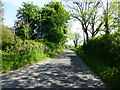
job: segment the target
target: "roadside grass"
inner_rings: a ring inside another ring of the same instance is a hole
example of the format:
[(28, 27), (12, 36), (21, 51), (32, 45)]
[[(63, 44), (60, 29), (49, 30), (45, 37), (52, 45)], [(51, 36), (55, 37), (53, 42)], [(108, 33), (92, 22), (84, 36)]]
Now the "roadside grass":
[(23, 66), (29, 65), (34, 63), (38, 62), (47, 58), (45, 54), (40, 54), (35, 57), (34, 58), (31, 54), (31, 56), (27, 54), (21, 55), (23, 54), (19, 55), (21, 54), (10, 53), (2, 52), (2, 67), (1, 72), (4, 73), (14, 70), (15, 70)]
[[(59, 54), (63, 49), (57, 48), (52, 48), (47, 46), (41, 42), (37, 42), (32, 40), (26, 40), (23, 42), (24, 41), (20, 42), (22, 43), (18, 42), (14, 45), (9, 46), (12, 48), (5, 48), (5, 50), (0, 50), (0, 54), (2, 57), (2, 69), (0, 71), (2, 73), (4, 73), (15, 70), (21, 67), (33, 64), (47, 59), (48, 58), (50, 58)], [(47, 49), (47, 50), (45, 49), (46, 47)]]
[(85, 53), (83, 50), (79, 50), (79, 53), (77, 50), (77, 53), (80, 57), (91, 69), (91, 70), (95, 71), (93, 72), (95, 73), (100, 77), (102, 81), (106, 83), (108, 86), (109, 87), (113, 89), (114, 90), (119, 90), (120, 86), (120, 73), (119, 68), (115, 67), (106, 66), (108, 65), (104, 62), (103, 61), (105, 60), (100, 60), (103, 58), (101, 57), (96, 57), (96, 56)]
[(54, 56), (58, 55), (59, 53), (58, 52), (54, 52), (40, 53), (39, 54), (35, 53), (27, 54), (29, 53), (25, 54), (18, 54), (10, 52), (12, 53), (7, 53), (3, 51), (2, 51), (1, 55), (2, 53), (2, 69), (0, 71), (2, 73), (4, 73), (15, 70), (23, 66), (31, 65), (38, 62), (43, 61)]

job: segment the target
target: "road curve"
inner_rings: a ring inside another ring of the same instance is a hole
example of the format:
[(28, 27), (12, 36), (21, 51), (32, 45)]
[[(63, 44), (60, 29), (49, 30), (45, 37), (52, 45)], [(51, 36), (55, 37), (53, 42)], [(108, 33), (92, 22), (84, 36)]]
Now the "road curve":
[(17, 70), (7, 73), (0, 75), (1, 78), (2, 76), (2, 80), (0, 81), (2, 84), (2, 88), (101, 88), (105, 90), (109, 90), (106, 88), (106, 84), (105, 84), (100, 80), (98, 76), (93, 73), (82, 61), (75, 53), (74, 51), (67, 50), (56, 56), (54, 57), (42, 62), (40, 62), (36, 64), (25, 67), (23, 67)]

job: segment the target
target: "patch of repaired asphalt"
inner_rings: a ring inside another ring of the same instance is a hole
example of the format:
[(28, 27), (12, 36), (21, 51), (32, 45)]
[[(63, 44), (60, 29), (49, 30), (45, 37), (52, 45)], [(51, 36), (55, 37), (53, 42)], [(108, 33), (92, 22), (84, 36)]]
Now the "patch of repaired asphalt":
[(47, 60), (46, 61), (41, 63), (41, 62), (30, 66), (24, 67), (20, 69), (4, 74), (1, 76), (0, 77), (2, 77), (2, 80), (0, 81), (2, 84), (2, 88), (39, 88), (37, 87), (42, 88), (101, 88), (105, 89), (106, 87), (106, 86), (99, 78), (99, 77), (94, 74), (82, 61), (75, 53), (75, 52), (68, 50), (60, 54), (59, 55)]

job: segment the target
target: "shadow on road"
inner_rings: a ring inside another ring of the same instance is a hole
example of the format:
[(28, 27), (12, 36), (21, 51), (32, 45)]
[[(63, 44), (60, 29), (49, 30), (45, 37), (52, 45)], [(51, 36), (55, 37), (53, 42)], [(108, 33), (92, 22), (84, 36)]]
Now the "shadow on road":
[[(104, 88), (105, 86), (99, 79), (99, 78), (92, 73), (88, 69), (84, 69), (84, 65), (80, 64), (81, 63), (79, 57), (76, 56), (74, 52), (65, 52), (64, 55), (64, 57), (68, 57), (72, 59), (70, 59), (71, 64), (70, 65), (62, 64), (63, 63), (55, 64), (49, 63), (45, 64), (41, 64), (41, 65), (38, 64), (27, 67), (23, 69), (18, 70), (14, 72), (6, 73), (6, 74), (2, 76), (2, 87), (5, 88)], [(59, 58), (55, 57), (54, 59), (61, 59), (59, 56)]]

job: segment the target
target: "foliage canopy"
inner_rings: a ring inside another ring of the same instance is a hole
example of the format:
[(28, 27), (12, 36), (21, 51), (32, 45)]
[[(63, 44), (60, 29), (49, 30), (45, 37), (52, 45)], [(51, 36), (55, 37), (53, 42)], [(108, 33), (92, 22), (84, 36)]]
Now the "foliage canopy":
[(17, 15), (16, 15), (18, 19), (18, 21), (16, 21), (15, 25), (16, 35), (20, 36), (23, 39), (38, 39), (43, 38), (51, 42), (58, 43), (65, 43), (66, 39), (67, 29), (67, 24), (66, 26), (67, 20), (71, 19), (69, 14), (64, 8), (62, 5), (62, 3), (58, 2), (51, 2), (48, 4), (44, 5), (44, 7), (42, 8), (38, 8), (40, 7), (36, 6), (32, 3), (25, 3), (25, 2), (21, 5), (24, 7), (20, 8), (19, 9)]

